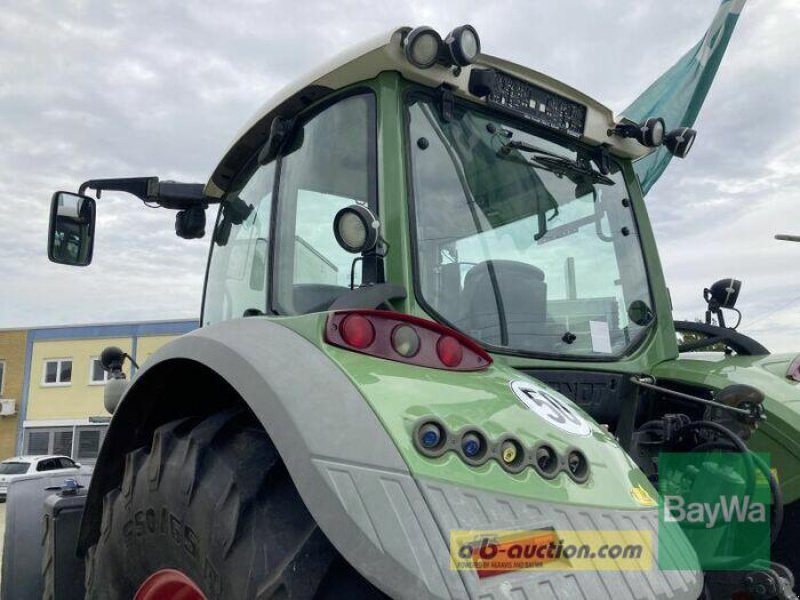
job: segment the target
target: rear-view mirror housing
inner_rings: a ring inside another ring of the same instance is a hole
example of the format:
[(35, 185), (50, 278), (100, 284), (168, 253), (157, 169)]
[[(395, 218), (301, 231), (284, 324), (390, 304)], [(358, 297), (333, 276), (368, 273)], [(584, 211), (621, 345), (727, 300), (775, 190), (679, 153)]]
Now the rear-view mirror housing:
[(86, 266), (91, 263), (93, 251), (96, 214), (96, 205), (94, 199), (83, 195), (60, 191), (54, 194), (51, 201), (51, 206), (48, 239), (48, 257), (52, 262), (74, 266)]

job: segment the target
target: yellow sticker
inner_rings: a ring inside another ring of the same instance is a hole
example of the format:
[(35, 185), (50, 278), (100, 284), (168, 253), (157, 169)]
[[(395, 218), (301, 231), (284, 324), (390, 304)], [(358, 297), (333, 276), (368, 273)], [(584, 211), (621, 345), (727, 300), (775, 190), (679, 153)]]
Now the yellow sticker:
[(658, 505), (656, 501), (645, 488), (640, 485), (637, 485), (630, 490), (631, 495), (636, 502), (644, 506), (654, 506)]

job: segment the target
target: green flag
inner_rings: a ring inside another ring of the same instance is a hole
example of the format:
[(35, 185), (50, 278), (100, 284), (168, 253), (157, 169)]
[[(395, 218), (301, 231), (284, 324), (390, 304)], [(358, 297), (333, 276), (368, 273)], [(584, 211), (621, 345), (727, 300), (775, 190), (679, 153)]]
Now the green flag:
[[(675, 64), (645, 90), (621, 115), (639, 123), (648, 117), (662, 116), (665, 120), (667, 131), (679, 127), (691, 127), (695, 121), (715, 76), (739, 16), (746, 0), (722, 0), (714, 19), (702, 39)], [(645, 195), (659, 178), (673, 157), (664, 146), (634, 164)]]

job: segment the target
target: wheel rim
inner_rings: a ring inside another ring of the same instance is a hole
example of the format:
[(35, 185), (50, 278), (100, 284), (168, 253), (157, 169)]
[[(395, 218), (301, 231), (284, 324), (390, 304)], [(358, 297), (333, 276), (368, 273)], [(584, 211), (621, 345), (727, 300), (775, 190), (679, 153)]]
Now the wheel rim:
[(208, 600), (198, 586), (187, 576), (179, 571), (172, 569), (163, 569), (154, 573), (145, 580), (139, 588), (133, 600)]

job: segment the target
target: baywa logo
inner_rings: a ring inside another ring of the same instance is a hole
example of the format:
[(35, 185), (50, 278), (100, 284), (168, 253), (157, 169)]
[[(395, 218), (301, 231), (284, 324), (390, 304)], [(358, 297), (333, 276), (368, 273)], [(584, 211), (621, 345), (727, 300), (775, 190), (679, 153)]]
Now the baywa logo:
[(701, 524), (706, 528), (713, 528), (719, 523), (743, 523), (747, 521), (754, 523), (765, 523), (767, 519), (767, 505), (761, 502), (752, 501), (748, 495), (743, 498), (735, 497), (727, 497), (720, 495), (717, 502), (691, 502), (687, 504), (686, 500), (680, 496), (664, 496), (664, 521), (692, 524)]
[[(771, 519), (770, 460), (767, 454), (724, 452), (703, 453), (663, 453), (659, 455), (659, 501), (658, 564), (664, 570), (701, 569), (705, 571), (750, 570), (761, 561), (769, 560), (769, 548)], [(686, 546), (688, 542), (695, 549), (693, 554)]]

